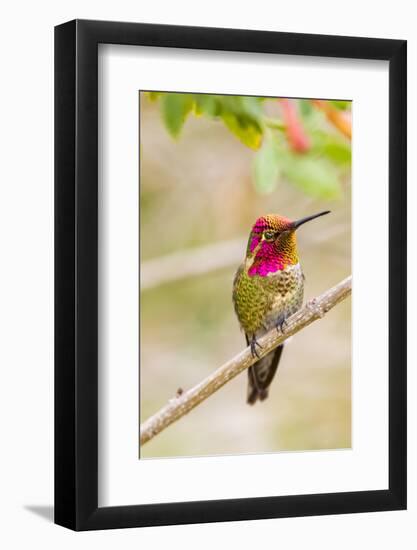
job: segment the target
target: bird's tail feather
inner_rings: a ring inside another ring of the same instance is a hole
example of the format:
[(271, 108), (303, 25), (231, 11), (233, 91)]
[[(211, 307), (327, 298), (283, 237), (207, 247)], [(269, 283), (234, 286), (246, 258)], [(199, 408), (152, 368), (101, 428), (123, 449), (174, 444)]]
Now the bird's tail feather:
[(248, 384), (247, 403), (253, 405), (258, 399), (262, 401), (268, 397), (268, 389), (276, 373), (283, 349), (283, 344), (282, 344), (258, 361), (248, 369)]

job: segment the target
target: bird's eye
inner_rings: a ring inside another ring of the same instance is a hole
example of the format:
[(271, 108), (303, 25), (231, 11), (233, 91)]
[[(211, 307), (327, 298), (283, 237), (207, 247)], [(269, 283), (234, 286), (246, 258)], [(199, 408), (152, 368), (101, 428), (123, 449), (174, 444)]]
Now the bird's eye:
[(265, 231), (264, 236), (266, 240), (273, 240), (275, 237), (276, 233), (273, 231)]

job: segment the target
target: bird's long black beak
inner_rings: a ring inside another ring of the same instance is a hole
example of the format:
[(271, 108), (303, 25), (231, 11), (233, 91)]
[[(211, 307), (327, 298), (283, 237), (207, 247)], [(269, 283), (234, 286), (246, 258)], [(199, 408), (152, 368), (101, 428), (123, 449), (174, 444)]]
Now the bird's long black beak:
[(300, 219), (293, 222), (293, 227), (294, 229), (298, 229), (301, 225), (314, 219), (327, 214), (331, 212), (329, 211), (322, 211), (322, 212), (309, 216)]

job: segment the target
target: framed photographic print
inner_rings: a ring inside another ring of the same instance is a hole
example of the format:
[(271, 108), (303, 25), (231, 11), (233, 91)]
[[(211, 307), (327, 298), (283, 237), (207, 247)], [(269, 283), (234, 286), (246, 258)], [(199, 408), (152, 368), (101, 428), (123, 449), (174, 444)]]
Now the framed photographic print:
[(392, 510), (406, 508), (406, 41), (395, 40), (77, 20), (55, 28), (55, 412), (55, 522), (75, 530), (83, 530)]

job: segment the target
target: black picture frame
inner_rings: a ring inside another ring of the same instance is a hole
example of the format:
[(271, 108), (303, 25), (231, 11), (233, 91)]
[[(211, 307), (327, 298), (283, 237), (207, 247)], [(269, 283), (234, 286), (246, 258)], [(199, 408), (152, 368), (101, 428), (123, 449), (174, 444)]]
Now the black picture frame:
[[(76, 530), (85, 530), (302, 516), (406, 509), (406, 101), (406, 40), (394, 40), (211, 28), (204, 28), (98, 21), (74, 20), (55, 27), (55, 523)], [(389, 489), (383, 490), (190, 502), (103, 507), (98, 507), (98, 287), (98, 45), (106, 43), (224, 51), (232, 51), (380, 60), (389, 61)]]

